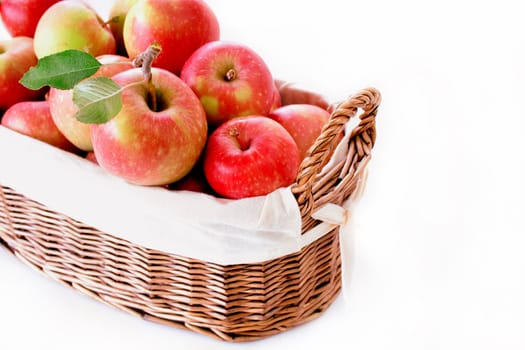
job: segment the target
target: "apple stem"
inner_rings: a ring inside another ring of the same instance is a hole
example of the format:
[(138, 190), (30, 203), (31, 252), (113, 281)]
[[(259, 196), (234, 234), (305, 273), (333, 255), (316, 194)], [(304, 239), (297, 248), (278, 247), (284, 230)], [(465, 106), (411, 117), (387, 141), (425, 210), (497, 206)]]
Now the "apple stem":
[(249, 147), (249, 145), (242, 143), (239, 137), (240, 135), (240, 133), (238, 129), (234, 127), (228, 130), (228, 132), (229, 136), (233, 138), (233, 139), (237, 144), (239, 148), (243, 151), (247, 150)]
[(234, 128), (229, 129), (229, 135), (232, 137), (236, 137), (240, 135), (240, 134), (237, 128), (234, 127)]
[(157, 111), (157, 103), (155, 86), (152, 82), (152, 75), (151, 70), (153, 62), (158, 56), (161, 51), (161, 46), (157, 43), (153, 43), (143, 52), (136, 56), (132, 62), (133, 66), (141, 68), (144, 76), (144, 79), (147, 83), (151, 102), (152, 110)]
[(148, 90), (150, 97), (151, 104), (151, 108), (153, 111), (157, 111), (157, 103), (156, 92), (154, 84), (150, 81), (148, 81)]
[(230, 68), (225, 74), (225, 80), (228, 82), (230, 82), (236, 79), (237, 74), (235, 70), (232, 68)]

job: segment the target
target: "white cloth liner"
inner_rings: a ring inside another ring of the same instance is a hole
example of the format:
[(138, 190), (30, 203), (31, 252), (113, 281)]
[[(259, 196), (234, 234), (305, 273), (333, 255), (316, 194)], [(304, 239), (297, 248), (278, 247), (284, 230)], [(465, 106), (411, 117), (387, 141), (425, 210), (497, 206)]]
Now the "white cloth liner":
[(69, 216), (103, 231), (149, 248), (224, 265), (260, 262), (280, 257), (297, 251), (329, 232), (338, 225), (347, 225), (349, 216), (346, 209), (332, 204), (320, 209), (316, 215), (325, 221), (301, 236), (301, 218), (297, 203), (289, 188), (282, 188), (266, 196), (234, 200), (219, 199), (205, 194), (182, 191), (169, 191), (162, 188), (135, 186), (107, 173), (98, 166), (86, 160), (0, 126), (0, 184), (10, 187), (30, 198), (44, 204), (51, 209)]

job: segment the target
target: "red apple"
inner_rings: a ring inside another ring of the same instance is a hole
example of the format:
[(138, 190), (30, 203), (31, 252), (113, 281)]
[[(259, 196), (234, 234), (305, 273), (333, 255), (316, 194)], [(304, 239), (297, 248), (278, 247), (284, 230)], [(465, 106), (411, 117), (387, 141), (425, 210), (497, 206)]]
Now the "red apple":
[(65, 138), (55, 125), (52, 119), (48, 101), (26, 101), (14, 104), (6, 111), (2, 118), (1, 123), (3, 126), (20, 133), (34, 138), (54, 146), (70, 152), (76, 153), (79, 150)]
[(40, 18), (49, 7), (60, 0), (0, 0), (0, 14), (4, 25), (7, 30), (13, 37), (22, 36), (33, 37), (34, 35), (37, 24)]
[(326, 98), (319, 94), (309, 90), (302, 88), (281, 80), (275, 80), (275, 85), (280, 92), (281, 100), (281, 105), (298, 104), (306, 104), (315, 105), (327, 110), (334, 107), (326, 100)]
[[(157, 105), (153, 106), (142, 71), (137, 68), (117, 74), (112, 79), (121, 86), (135, 83), (122, 91), (122, 110), (112, 119), (105, 124), (91, 124), (91, 137), (98, 164), (109, 173), (123, 178), (131, 183), (142, 185), (163, 185), (173, 183), (188, 174), (198, 160), (206, 142), (207, 132), (207, 125), (204, 111), (198, 100), (189, 88), (174, 74), (164, 69), (152, 68), (152, 82), (155, 88)], [(136, 83), (143, 80), (142, 85)]]
[(211, 188), (208, 183), (204, 174), (203, 163), (203, 158), (204, 152), (202, 152), (201, 156), (197, 162), (188, 174), (179, 180), (165, 186), (169, 190), (198, 192), (203, 193), (212, 194), (213, 192)]
[(76, 49), (84, 51), (94, 56), (106, 54), (114, 54), (116, 51), (116, 43), (109, 27), (91, 7), (80, 1), (66, 0), (57, 2), (46, 10), (40, 19), (37, 25), (34, 36), (34, 46), (36, 55), (39, 58), (68, 49)]
[(18, 102), (38, 99), (43, 96), (43, 90), (34, 91), (26, 88), (18, 82), (29, 68), (37, 64), (37, 58), (33, 50), (33, 39), (26, 37), (18, 37), (0, 41), (0, 111), (4, 111), (12, 105)]
[[(52, 88), (49, 91), (48, 98), (50, 105), (51, 112), (54, 121), (59, 130), (74, 144), (79, 148), (85, 151), (91, 151), (93, 148), (90, 133), (90, 126), (77, 120), (74, 116), (78, 112), (78, 108), (72, 101), (73, 90), (63, 90)], [(92, 77), (100, 76), (111, 77), (118, 73), (132, 68), (132, 64), (114, 64), (120, 62), (130, 62), (129, 58), (117, 55), (108, 54), (96, 57), (98, 61), (103, 64), (99, 69)]]
[(192, 89), (199, 98), (204, 107), (210, 124), (219, 125), (226, 121), (239, 116), (256, 115), (267, 115), (273, 106), (275, 88), (271, 72), (261, 57), (247, 46), (236, 43), (221, 41), (216, 41), (204, 45), (191, 55), (185, 64), (181, 73), (181, 77)]
[(267, 116), (280, 123), (291, 135), (298, 146), (300, 159), (304, 159), (309, 149), (314, 143), (319, 136), (325, 124), (329, 121), (330, 115), (326, 110), (314, 105), (306, 104), (291, 104), (276, 109)]
[(168, 186), (168, 190), (187, 191), (205, 193), (207, 192), (207, 188), (205, 180), (196, 177), (190, 173), (183, 178)]
[(112, 5), (109, 12), (109, 25), (117, 44), (117, 54), (123, 55), (127, 55), (123, 38), (123, 30), (126, 16), (132, 6), (136, 4), (138, 0), (115, 0)]
[(278, 108), (282, 106), (282, 101), (281, 97), (280, 92), (277, 86), (274, 86), (274, 90), (272, 104), (270, 109), (270, 113), (271, 112)]
[(215, 15), (207, 4), (201, 0), (144, 0), (137, 3), (128, 12), (124, 25), (123, 36), (126, 49), (129, 57), (133, 58), (145, 50), (153, 43), (158, 43), (162, 47), (162, 51), (155, 61), (154, 66), (166, 69), (178, 75), (184, 63), (191, 54), (202, 45), (208, 42), (218, 40), (220, 35), (219, 24)]
[(191, 172), (181, 179), (167, 186), (167, 189), (171, 190), (184, 191), (189, 191), (203, 193), (211, 193), (211, 190), (204, 176), (204, 174), (197, 171), (192, 170)]
[(98, 161), (97, 161), (95, 153), (92, 150), (85, 155), (85, 159), (88, 160), (93, 163), (98, 165)]
[(218, 127), (209, 137), (204, 159), (204, 172), (209, 184), (215, 192), (224, 197), (236, 199), (267, 194), (279, 188), (292, 184), (297, 175), (299, 164), (298, 148), (290, 134), (278, 123), (271, 119), (263, 116), (246, 116), (232, 119)]

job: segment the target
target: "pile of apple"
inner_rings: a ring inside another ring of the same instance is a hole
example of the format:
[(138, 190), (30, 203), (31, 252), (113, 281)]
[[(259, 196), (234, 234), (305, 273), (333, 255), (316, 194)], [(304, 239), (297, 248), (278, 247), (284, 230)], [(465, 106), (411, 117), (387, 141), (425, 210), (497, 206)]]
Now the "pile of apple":
[[(278, 188), (290, 185), (296, 178), (300, 163), (328, 120), (329, 112), (313, 104), (301, 103), (284, 105), (276, 83), (267, 65), (257, 53), (243, 44), (221, 40), (218, 19), (204, 0), (115, 0), (108, 21), (104, 21), (87, 2), (68, 0), (1, 0), (0, 12), (5, 27), (13, 37), (0, 43), (0, 110), (3, 126), (71, 152), (84, 156), (100, 165), (104, 170), (133, 184), (202, 191), (228, 198), (240, 198), (267, 194)], [(127, 86), (122, 92), (122, 108), (114, 118), (102, 123), (85, 123), (74, 118), (79, 108), (73, 101), (73, 91), (51, 87), (31, 90), (21, 84), (19, 79), (42, 58), (70, 49), (83, 50), (103, 64), (93, 77), (109, 77), (120, 86)], [(131, 63), (154, 43), (162, 48), (150, 70), (150, 85), (144, 79), (144, 70)]]

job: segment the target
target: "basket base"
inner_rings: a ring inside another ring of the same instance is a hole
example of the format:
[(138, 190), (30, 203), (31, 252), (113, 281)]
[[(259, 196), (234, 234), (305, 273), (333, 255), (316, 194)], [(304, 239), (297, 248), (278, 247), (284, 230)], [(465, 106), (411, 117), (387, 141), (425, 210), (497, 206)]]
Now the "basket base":
[(8, 187), (0, 186), (0, 243), (21, 260), (62, 284), (111, 306), (146, 320), (193, 331), (225, 341), (234, 342), (251, 341), (271, 336), (319, 317), (337, 297), (341, 287), (341, 265), (338, 228), (304, 247), (301, 251), (268, 261), (252, 264), (221, 265), (143, 247), (103, 232), (50, 209)]

